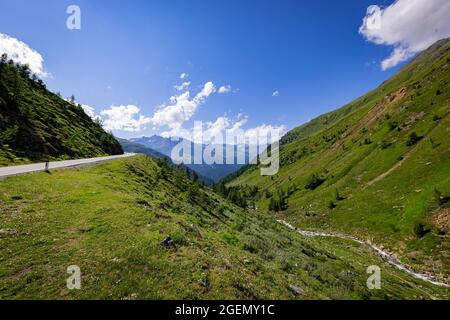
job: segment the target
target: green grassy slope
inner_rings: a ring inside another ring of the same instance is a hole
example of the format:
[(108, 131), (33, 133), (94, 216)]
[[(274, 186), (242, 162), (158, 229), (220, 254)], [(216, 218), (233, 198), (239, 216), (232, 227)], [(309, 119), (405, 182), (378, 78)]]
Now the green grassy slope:
[[(450, 190), (450, 39), (439, 42), (420, 55), (393, 77), (375, 90), (338, 110), (323, 116), (288, 133), (282, 140), (281, 153), (281, 168), (279, 174), (273, 177), (262, 177), (256, 167), (251, 167), (231, 182), (232, 186), (255, 186), (259, 188), (256, 200), (260, 211), (282, 217), (303, 228), (342, 231), (383, 245), (400, 256), (403, 262), (419, 270), (424, 270), (439, 274), (444, 281), (450, 282), (450, 215), (448, 202)], [(282, 196), (287, 203), (287, 210), (276, 213), (269, 210), (269, 204), (279, 202), (279, 190), (285, 191)]]
[[(411, 277), (385, 263), (366, 247), (338, 239), (304, 238), (256, 212), (243, 210), (227, 202), (207, 188), (201, 188), (185, 177), (183, 171), (174, 171), (161, 161), (157, 162), (144, 155), (83, 168), (54, 171), (50, 174), (41, 173), (12, 177), (0, 182), (0, 299), (36, 298), (41, 299), (216, 299), (329, 299), (414, 299), (450, 298), (450, 290), (434, 286)], [(366, 268), (371, 265), (379, 265), (382, 269), (382, 290), (368, 290)], [(70, 291), (66, 288), (67, 268), (71, 265), (79, 265), (82, 273), (81, 290)], [(174, 241), (177, 249), (164, 247), (161, 243), (169, 235)], [(201, 234), (198, 238), (191, 228), (194, 224)], [(291, 286), (301, 287), (302, 292), (299, 296)]]
[(102, 127), (87, 116), (81, 107), (68, 102), (47, 90), (43, 82), (30, 78), (29, 71), (22, 66), (0, 62), (0, 166), (11, 165), (37, 161), (91, 157), (123, 153), (120, 145), (111, 134), (105, 132)]

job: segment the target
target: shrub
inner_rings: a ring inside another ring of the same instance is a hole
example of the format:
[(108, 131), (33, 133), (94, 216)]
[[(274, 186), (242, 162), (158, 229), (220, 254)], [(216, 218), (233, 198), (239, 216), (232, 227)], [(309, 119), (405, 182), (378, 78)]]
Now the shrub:
[(342, 197), (340, 194), (338, 189), (336, 189), (335, 192), (335, 198), (338, 202), (339, 201), (345, 200), (345, 197)]
[(380, 142), (380, 146), (382, 150), (386, 149), (392, 145), (392, 144), (386, 141), (387, 140), (383, 140)]
[(391, 131), (396, 129), (397, 127), (398, 129), (398, 122), (396, 121), (390, 121), (389, 124), (389, 128)]
[(414, 226), (414, 233), (417, 237), (422, 238), (430, 232), (431, 230), (422, 223), (416, 223)]
[(274, 199), (273, 196), (270, 200), (269, 205), (269, 210), (272, 211), (277, 211), (275, 212), (283, 211), (287, 209), (287, 205), (286, 196), (284, 192), (282, 190), (278, 192), (276, 197)]
[(435, 188), (434, 191), (434, 196), (435, 200), (439, 206), (443, 206), (448, 203), (450, 202), (450, 197), (443, 196), (442, 193), (442, 192)]
[(305, 189), (310, 190), (314, 190), (320, 186), (325, 182), (325, 181), (326, 180), (319, 176), (319, 174), (314, 173), (308, 180), (305, 186)]
[(328, 205), (328, 208), (331, 210), (337, 207), (337, 205), (332, 201), (330, 201)]
[(412, 146), (414, 145), (422, 139), (422, 137), (420, 136), (418, 136), (416, 132), (412, 132), (409, 137), (406, 143), (406, 146)]

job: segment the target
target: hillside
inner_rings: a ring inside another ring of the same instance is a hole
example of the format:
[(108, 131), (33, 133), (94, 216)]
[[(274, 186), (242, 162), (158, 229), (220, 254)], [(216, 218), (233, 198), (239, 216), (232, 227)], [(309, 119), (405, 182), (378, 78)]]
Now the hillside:
[(8, 165), (49, 160), (81, 158), (119, 154), (123, 153), (121, 146), (112, 135), (104, 131), (101, 125), (93, 121), (90, 117), (86, 115), (81, 106), (70, 103), (47, 90), (43, 82), (30, 74), (29, 69), (25, 66), (16, 65), (6, 61), (7, 57), (2, 57), (0, 64), (0, 165)]
[[(164, 161), (157, 161), (142, 155), (89, 167), (69, 169), (12, 177), (0, 182), (0, 299), (247, 299), (421, 299), (450, 298), (450, 291), (416, 279), (390, 266), (366, 247), (347, 241), (331, 238), (304, 238), (257, 212), (244, 210), (231, 204), (207, 188), (202, 188), (186, 178), (184, 171), (171, 169)], [(382, 267), (383, 283), (381, 290), (368, 290), (366, 286), (367, 275), (366, 270), (371, 264)], [(82, 274), (80, 291), (66, 289), (67, 268), (72, 265), (79, 266)], [(169, 235), (173, 242), (162, 243)]]
[(120, 138), (116, 138), (116, 140), (120, 143), (122, 147), (125, 152), (138, 153), (145, 154), (150, 156), (156, 159), (165, 158), (170, 161), (170, 158), (164, 154), (160, 152), (153, 149), (147, 147), (141, 144), (125, 139)]
[[(226, 164), (226, 153), (227, 145), (222, 145), (224, 158), (223, 164), (185, 164), (185, 166), (202, 176), (216, 183), (228, 175), (234, 173), (246, 164), (237, 164), (237, 158), (235, 155), (235, 160), (233, 164)], [(154, 135), (155, 136), (129, 139), (132, 142), (137, 143), (157, 151), (165, 155), (170, 158), (172, 155), (172, 151), (175, 146), (179, 144), (182, 140), (178, 141)], [(192, 159), (194, 159), (194, 150), (199, 147), (193, 142), (186, 140), (192, 147)], [(246, 149), (246, 163), (250, 163), (248, 152)], [(202, 153), (208, 145), (202, 145), (201, 147)], [(237, 154), (236, 148), (234, 153)]]
[(250, 166), (227, 186), (255, 188), (259, 191), (251, 201), (256, 203), (261, 213), (282, 218), (301, 228), (342, 232), (376, 243), (395, 253), (405, 263), (417, 269), (440, 274), (441, 280), (450, 282), (450, 204), (450, 39), (440, 41), (418, 56), (393, 77), (366, 95), (335, 111), (322, 116), (288, 133), (281, 141), (281, 169), (275, 177), (261, 177), (256, 167)]

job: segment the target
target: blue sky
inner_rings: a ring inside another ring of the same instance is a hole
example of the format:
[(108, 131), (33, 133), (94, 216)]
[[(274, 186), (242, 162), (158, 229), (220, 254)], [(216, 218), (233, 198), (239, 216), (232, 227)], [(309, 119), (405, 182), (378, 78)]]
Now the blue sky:
[[(232, 120), (241, 112), (247, 119), (246, 128), (256, 127), (262, 124), (283, 125), (291, 129), (323, 113), (338, 108), (374, 88), (393, 74), (400, 66), (383, 71), (379, 65), (392, 51), (392, 46), (379, 45), (369, 41), (358, 32), (368, 9), (374, 0), (319, 1), (277, 0), (233, 0), (229, 1), (201, 0), (128, 1), (78, 0), (42, 0), (38, 1), (16, 0), (0, 3), (0, 32), (22, 41), (42, 55), (45, 69), (52, 76), (45, 79), (50, 89), (67, 97), (74, 94), (79, 102), (94, 107), (96, 114), (113, 106), (136, 105), (143, 117), (152, 118), (158, 107), (170, 105), (169, 97), (181, 94), (173, 86), (189, 80), (191, 97), (201, 91), (205, 83), (212, 82), (217, 91), (220, 86), (230, 85), (232, 89), (228, 94), (215, 93), (208, 96), (182, 126), (188, 128), (194, 120), (213, 121), (226, 114)], [(76, 3), (81, 9), (81, 30), (67, 30), (66, 25), (66, 7)], [(167, 127), (147, 124), (145, 130), (131, 132), (114, 130), (120, 137), (134, 137), (167, 131)], [(393, 1), (375, 0), (382, 8), (391, 5)], [(189, 74), (184, 80), (179, 79), (182, 73)]]

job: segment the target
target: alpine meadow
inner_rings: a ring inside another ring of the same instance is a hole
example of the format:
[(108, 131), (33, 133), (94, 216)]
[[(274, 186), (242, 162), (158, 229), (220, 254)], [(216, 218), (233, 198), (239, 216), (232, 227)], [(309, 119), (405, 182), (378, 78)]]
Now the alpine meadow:
[[(1, 2), (0, 8), (0, 302), (15, 300), (147, 300), (141, 307), (176, 319), (213, 318), (220, 315), (281, 319), (289, 312), (304, 310), (310, 300), (357, 300), (349, 304), (310, 304), (316, 313), (342, 306), (346, 312), (362, 300), (417, 300), (450, 300), (450, 19), (449, 0), (388, 0), (374, 6), (369, 0), (329, 1), (254, 0), (208, 1), (155, 0), (131, 1), (79, 0), (77, 4), (52, 0)], [(367, 310), (383, 310), (386, 305), (369, 304)], [(120, 308), (138, 307), (125, 302)]]

